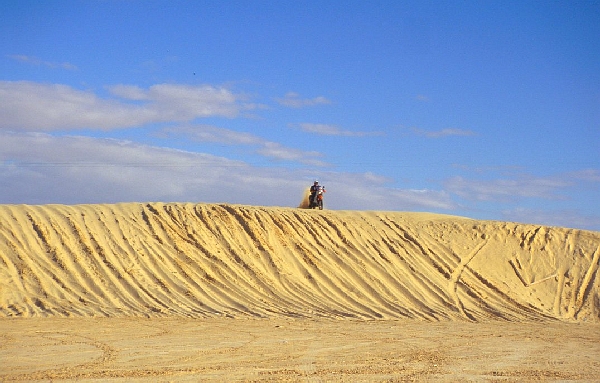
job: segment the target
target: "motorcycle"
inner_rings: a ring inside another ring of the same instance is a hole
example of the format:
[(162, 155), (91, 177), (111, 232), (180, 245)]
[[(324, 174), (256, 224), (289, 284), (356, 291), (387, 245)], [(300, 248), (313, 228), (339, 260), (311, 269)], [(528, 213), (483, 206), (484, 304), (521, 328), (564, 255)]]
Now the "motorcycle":
[(318, 208), (319, 210), (323, 210), (323, 194), (326, 190), (324, 188), (320, 188), (315, 194), (313, 199), (309, 194), (309, 209), (313, 209)]

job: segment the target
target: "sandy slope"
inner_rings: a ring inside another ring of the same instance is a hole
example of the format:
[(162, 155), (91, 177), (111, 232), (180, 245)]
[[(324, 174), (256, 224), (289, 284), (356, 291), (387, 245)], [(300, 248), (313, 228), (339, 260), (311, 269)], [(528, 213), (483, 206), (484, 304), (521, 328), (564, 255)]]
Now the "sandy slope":
[(595, 232), (485, 221), (421, 213), (329, 211), (204, 204), (135, 204), (93, 205), (0, 206), (0, 317), (97, 317), (196, 317), (401, 319), (479, 321), (494, 319), (521, 321), (555, 318), (570, 321), (600, 321), (600, 233)]

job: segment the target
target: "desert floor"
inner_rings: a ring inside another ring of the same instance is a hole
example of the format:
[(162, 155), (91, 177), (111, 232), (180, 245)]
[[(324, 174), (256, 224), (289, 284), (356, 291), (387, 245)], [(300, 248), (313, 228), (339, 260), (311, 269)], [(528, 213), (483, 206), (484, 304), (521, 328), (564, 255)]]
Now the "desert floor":
[(296, 382), (365, 381), (600, 381), (600, 325), (593, 324), (549, 322), (541, 323), (486, 322), (482, 323), (375, 320), (245, 319), (213, 318), (209, 319), (155, 318), (145, 319), (89, 318), (81, 319), (59, 318), (0, 319), (0, 381), (153, 381), (221, 382), (226, 381), (292, 381)]

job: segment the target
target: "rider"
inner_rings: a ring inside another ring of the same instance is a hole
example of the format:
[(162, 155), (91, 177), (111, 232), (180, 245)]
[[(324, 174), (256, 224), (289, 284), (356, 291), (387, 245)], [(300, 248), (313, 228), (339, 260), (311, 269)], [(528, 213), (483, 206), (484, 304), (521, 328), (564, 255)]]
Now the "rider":
[(313, 185), (310, 188), (310, 193), (309, 202), (312, 203), (316, 202), (315, 200), (316, 196), (319, 191), (325, 192), (325, 190), (324, 186), (320, 186), (318, 181), (316, 180), (315, 180)]

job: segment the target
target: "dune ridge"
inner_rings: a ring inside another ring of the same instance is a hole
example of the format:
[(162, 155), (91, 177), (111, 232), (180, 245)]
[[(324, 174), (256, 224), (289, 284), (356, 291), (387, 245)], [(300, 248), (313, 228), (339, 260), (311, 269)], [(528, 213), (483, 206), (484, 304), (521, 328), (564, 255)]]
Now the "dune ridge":
[(216, 204), (168, 203), (129, 203), (109, 205), (0, 205), (0, 317), (167, 317), (261, 317), (448, 320), (469, 321), (501, 320), (516, 321), (531, 320), (600, 321), (600, 232), (489, 221), (424, 213), (337, 211)]

